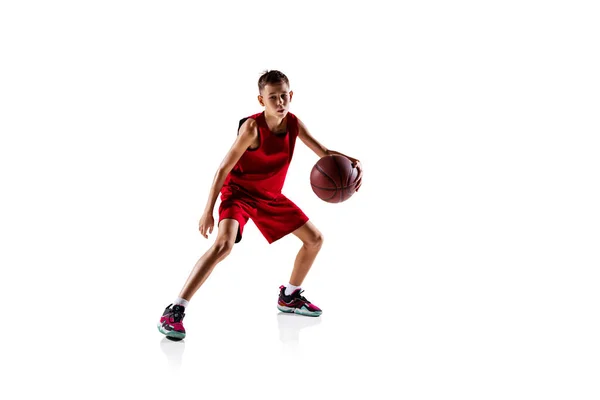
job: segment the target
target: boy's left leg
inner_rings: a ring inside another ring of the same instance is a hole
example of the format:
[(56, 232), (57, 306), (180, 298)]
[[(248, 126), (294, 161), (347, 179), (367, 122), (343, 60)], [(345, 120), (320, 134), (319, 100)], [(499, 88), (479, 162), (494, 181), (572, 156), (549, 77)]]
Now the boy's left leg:
[(290, 284), (297, 288), (291, 293), (286, 293), (286, 287), (281, 285), (278, 305), (280, 311), (310, 316), (321, 316), (322, 310), (313, 304), (300, 294), (304, 291), (300, 287), (311, 267), (323, 243), (323, 237), (319, 230), (309, 221), (292, 233), (304, 243), (296, 257), (293, 270), (290, 279)]
[(310, 316), (319, 316), (322, 311), (301, 295), (302, 291), (300, 287), (311, 267), (323, 243), (323, 237), (321, 233), (297, 205), (282, 194), (277, 199), (266, 202), (257, 202), (257, 212), (249, 216), (270, 244), (291, 233), (298, 237), (302, 242), (302, 246), (296, 257), (293, 269), (288, 286), (281, 286), (278, 303), (278, 309), (283, 312), (294, 313)]
[(292, 233), (302, 241), (303, 245), (296, 257), (293, 270), (290, 279), (289, 283), (295, 286), (301, 286), (322, 246), (323, 241), (323, 237), (321, 233), (310, 220)]

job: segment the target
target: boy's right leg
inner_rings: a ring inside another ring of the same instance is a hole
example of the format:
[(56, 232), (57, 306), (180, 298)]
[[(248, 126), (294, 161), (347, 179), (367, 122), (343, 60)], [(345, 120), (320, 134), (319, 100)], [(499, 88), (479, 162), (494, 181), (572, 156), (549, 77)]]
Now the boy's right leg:
[[(216, 241), (196, 263), (179, 295), (179, 297), (188, 301), (206, 280), (216, 265), (229, 255), (234, 245), (238, 230), (239, 222), (234, 219), (224, 219), (219, 223)], [(182, 340), (186, 335), (182, 320), (185, 315), (185, 308), (181, 305), (176, 304), (171, 308), (172, 304), (166, 308), (158, 324), (158, 328), (160, 332), (166, 335), (168, 339), (175, 340)]]
[(206, 280), (218, 262), (226, 258), (230, 253), (234, 245), (238, 230), (239, 223), (236, 219), (222, 219), (218, 226), (218, 233), (215, 242), (197, 262), (194, 267), (179, 295), (179, 297), (189, 301), (195, 293)]

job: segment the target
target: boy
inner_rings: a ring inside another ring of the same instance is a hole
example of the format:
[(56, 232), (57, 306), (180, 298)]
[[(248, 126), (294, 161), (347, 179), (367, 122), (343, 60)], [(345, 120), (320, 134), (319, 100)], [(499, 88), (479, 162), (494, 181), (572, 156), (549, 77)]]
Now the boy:
[[(294, 93), (289, 90), (289, 80), (282, 72), (273, 70), (264, 73), (258, 80), (259, 91), (258, 102), (265, 108), (264, 112), (256, 114), (241, 120), (236, 140), (224, 158), (215, 175), (204, 212), (199, 222), (200, 233), (207, 239), (214, 226), (213, 211), (217, 197), (221, 193), (219, 212), (218, 234), (214, 244), (197, 262), (175, 302), (166, 308), (158, 324), (158, 330), (172, 340), (182, 340), (186, 334), (182, 322), (185, 309), (194, 294), (209, 276), (215, 266), (231, 252), (233, 245), (241, 240), (245, 224), (250, 217), (269, 244), (293, 232), (304, 244), (296, 257), (289, 284), (280, 286), (278, 306), (279, 311), (317, 317), (323, 312), (303, 296), (300, 287), (315, 259), (323, 242), (322, 235), (300, 208), (281, 193), (297, 137), (320, 157), (335, 154), (344, 154), (326, 148), (310, 135), (306, 127), (297, 117), (288, 111)], [(360, 170), (355, 189), (360, 188), (362, 172), (358, 159), (346, 156)]]

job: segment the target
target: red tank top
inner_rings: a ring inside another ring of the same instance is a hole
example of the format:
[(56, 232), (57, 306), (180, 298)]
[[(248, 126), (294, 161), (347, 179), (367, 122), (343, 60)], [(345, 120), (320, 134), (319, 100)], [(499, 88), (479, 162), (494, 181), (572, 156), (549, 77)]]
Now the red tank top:
[(273, 199), (281, 193), (292, 157), (298, 132), (298, 120), (294, 114), (287, 112), (286, 133), (275, 134), (269, 129), (263, 112), (240, 120), (240, 127), (249, 118), (256, 119), (260, 144), (258, 148), (246, 150), (226, 178), (223, 186), (237, 186), (255, 196), (261, 198)]

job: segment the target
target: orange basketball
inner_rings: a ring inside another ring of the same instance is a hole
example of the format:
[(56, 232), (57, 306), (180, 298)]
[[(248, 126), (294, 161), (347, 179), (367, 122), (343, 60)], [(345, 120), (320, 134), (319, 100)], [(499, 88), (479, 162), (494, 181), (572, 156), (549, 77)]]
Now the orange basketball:
[(359, 177), (359, 173), (358, 169), (352, 166), (352, 162), (346, 157), (339, 155), (330, 155), (320, 158), (311, 170), (310, 181), (313, 192), (322, 200), (331, 203), (339, 203), (348, 200), (355, 192), (356, 183)]

